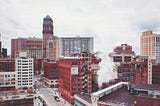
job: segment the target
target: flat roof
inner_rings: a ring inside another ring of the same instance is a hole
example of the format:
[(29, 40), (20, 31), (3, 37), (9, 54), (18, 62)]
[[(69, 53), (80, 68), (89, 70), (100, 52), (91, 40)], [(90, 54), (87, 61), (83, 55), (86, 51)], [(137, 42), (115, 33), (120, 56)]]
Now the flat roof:
[(134, 95), (137, 97), (141, 97), (144, 98), (142, 97), (147, 98), (153, 98), (160, 99), (160, 96), (159, 95), (155, 95), (143, 94), (142, 93), (138, 95)]
[(131, 84), (133, 88), (138, 89), (152, 90), (156, 90), (160, 91), (160, 85), (156, 84)]
[(123, 88), (116, 90), (116, 91), (111, 93), (111, 94), (103, 96), (103, 97), (99, 99), (99, 102), (107, 103), (108, 104), (112, 103), (113, 104), (119, 105), (130, 106), (134, 106), (134, 96), (129, 94), (130, 93), (126, 90), (128, 89), (124, 89)]
[(76, 94), (77, 96), (86, 101), (90, 103), (92, 103), (91, 100), (91, 95), (88, 93), (84, 93), (82, 94)]
[(77, 59), (77, 60), (81, 58), (79, 57), (64, 57), (64, 59)]
[(123, 84), (127, 84), (128, 86), (129, 82), (120, 82), (118, 83), (106, 88), (96, 92), (92, 93), (93, 96), (97, 96), (105, 92), (118, 86)]

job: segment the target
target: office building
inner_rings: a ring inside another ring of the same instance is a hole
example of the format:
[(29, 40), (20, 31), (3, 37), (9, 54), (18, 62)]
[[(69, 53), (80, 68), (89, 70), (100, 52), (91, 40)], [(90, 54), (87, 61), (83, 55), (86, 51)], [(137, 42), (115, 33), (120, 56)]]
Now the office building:
[(151, 58), (156, 59), (156, 61), (160, 62), (160, 34), (156, 34), (151, 31), (144, 31), (146, 32), (142, 32), (142, 34), (140, 42), (141, 46), (140, 47), (142, 57), (143, 56), (149, 56)]
[(94, 49), (94, 42), (93, 44), (94, 40), (93, 37), (82, 37), (76, 36), (78, 37), (60, 37), (59, 40), (59, 46), (60, 56), (70, 56), (72, 54), (84, 52), (88, 52), (93, 53)]
[(22, 50), (25, 50), (30, 56), (31, 57), (35, 59), (43, 59), (43, 43), (42, 39), (34, 37), (29, 37), (28, 39), (27, 37), (26, 43), (26, 47)]
[(33, 71), (34, 67), (34, 62), (33, 58), (30, 58), (27, 54), (27, 52), (19, 52), (19, 53), (16, 58), (15, 60), (15, 64), (16, 68), (15, 66), (16, 72), (16, 88), (24, 88), (33, 87), (33, 75), (34, 69)]
[(6, 58), (7, 56), (7, 48), (2, 48), (2, 56), (0, 57)]
[(15, 58), (13, 57), (15, 57), (17, 52), (24, 51), (28, 53), (32, 58), (38, 59), (42, 59), (43, 57), (43, 52), (42, 43), (43, 43), (42, 39), (41, 39), (34, 37), (31, 37), (27, 38), (23, 38), (11, 39), (11, 57)]
[(14, 58), (16, 54), (17, 51), (21, 51), (25, 49), (26, 47), (26, 38), (19, 38), (15, 39), (11, 39), (11, 57)]

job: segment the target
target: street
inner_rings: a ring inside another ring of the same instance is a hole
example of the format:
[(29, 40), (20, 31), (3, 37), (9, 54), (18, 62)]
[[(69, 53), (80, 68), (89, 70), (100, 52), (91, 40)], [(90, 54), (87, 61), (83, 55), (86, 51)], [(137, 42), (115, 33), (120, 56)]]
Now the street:
[[(36, 85), (36, 90), (37, 88), (36, 93), (36, 97), (40, 97), (39, 96), (46, 102), (47, 106), (65, 106), (60, 100), (59, 102), (55, 100), (54, 95), (53, 96), (54, 91), (52, 91), (52, 89), (47, 87), (43, 84), (41, 83), (37, 80), (36, 79), (35, 77)], [(41, 104), (42, 102), (38, 100), (35, 100), (37, 104), (34, 105), (37, 106), (41, 106)]]

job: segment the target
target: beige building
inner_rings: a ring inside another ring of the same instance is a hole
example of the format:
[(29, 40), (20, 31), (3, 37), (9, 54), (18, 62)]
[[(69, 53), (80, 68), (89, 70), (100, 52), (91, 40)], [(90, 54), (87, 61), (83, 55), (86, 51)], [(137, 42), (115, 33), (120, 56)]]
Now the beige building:
[(5, 90), (15, 88), (15, 72), (0, 72), (0, 90)]
[(144, 31), (146, 32), (142, 32), (141, 41), (140, 40), (141, 46), (141, 55), (144, 56), (148, 56), (153, 59), (156, 59), (158, 62), (160, 59), (160, 34), (151, 33), (153, 32), (151, 31)]

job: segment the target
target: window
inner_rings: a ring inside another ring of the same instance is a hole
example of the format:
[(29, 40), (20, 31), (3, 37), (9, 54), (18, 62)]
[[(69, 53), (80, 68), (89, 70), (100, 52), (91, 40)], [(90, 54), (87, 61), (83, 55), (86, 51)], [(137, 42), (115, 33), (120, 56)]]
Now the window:
[(49, 42), (49, 48), (53, 48), (53, 42)]

